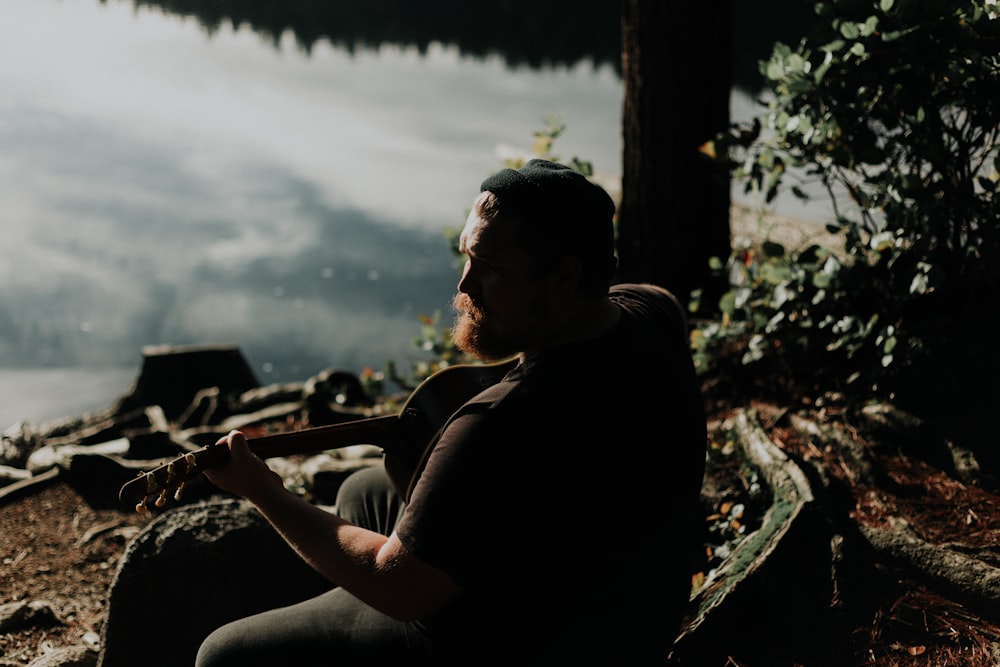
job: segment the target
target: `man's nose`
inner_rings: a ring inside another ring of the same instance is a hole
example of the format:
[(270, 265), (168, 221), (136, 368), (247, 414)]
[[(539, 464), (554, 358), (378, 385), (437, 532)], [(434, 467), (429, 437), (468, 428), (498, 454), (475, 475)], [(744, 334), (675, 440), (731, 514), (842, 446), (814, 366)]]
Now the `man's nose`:
[(474, 272), (471, 261), (466, 260), (457, 287), (460, 292), (471, 295), (476, 288)]

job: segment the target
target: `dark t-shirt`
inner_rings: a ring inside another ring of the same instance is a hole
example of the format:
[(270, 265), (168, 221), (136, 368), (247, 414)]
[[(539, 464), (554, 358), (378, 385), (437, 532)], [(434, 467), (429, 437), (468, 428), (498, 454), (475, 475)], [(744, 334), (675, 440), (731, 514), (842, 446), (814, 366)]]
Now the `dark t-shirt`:
[(697, 532), (702, 524), (699, 496), (705, 460), (706, 429), (704, 409), (689, 352), (684, 317), (676, 300), (660, 289), (624, 284), (612, 288), (611, 299), (623, 309), (619, 324), (600, 338), (550, 349), (523, 363), (456, 413), (435, 445), (396, 531), (403, 543), (416, 556), (451, 575), (463, 590), (459, 602), (422, 624), (434, 645), (447, 647), (457, 665), (529, 664), (571, 659), (597, 665), (608, 658), (636, 664), (665, 659), (689, 597), (692, 555), (699, 549)]

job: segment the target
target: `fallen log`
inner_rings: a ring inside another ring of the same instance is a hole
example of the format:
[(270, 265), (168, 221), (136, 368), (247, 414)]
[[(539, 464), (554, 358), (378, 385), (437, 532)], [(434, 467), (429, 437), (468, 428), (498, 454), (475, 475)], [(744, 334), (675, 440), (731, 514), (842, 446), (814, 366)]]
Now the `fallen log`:
[(808, 479), (798, 465), (770, 440), (754, 411), (741, 409), (728, 423), (743, 454), (771, 491), (772, 499), (760, 528), (746, 536), (717, 570), (693, 596), (692, 603), (697, 610), (676, 639), (670, 665), (725, 664), (735, 650), (745, 660), (783, 658), (793, 660), (805, 640), (815, 644), (832, 596), (831, 559), (831, 538), (826, 521), (816, 504)]
[(891, 517), (886, 528), (859, 526), (859, 531), (873, 550), (889, 563), (911, 576), (933, 587), (942, 595), (958, 601), (993, 624), (1000, 625), (1000, 569), (980, 559), (957, 551), (953, 547), (930, 544), (916, 536), (903, 518)]

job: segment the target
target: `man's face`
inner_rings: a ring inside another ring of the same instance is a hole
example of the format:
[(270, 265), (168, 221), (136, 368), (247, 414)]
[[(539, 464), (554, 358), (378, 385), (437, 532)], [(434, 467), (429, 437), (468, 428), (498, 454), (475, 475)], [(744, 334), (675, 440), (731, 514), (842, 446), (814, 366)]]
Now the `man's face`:
[(487, 222), (472, 212), (460, 236), (459, 249), (467, 258), (453, 303), (457, 315), (452, 337), (459, 348), (482, 359), (502, 359), (518, 353), (537, 349), (544, 340), (548, 330), (552, 301), (554, 297), (552, 275), (539, 270), (537, 263), (518, 243), (517, 231), (521, 222), (516, 219), (502, 217)]

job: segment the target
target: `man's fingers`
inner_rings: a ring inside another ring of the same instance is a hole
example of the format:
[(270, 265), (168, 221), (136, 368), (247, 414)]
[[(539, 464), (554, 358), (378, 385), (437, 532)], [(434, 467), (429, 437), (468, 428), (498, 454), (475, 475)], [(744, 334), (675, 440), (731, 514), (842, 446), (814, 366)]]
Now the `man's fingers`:
[(246, 438), (244, 434), (237, 430), (232, 430), (226, 435), (220, 438), (216, 441), (216, 445), (221, 445), (225, 444), (232, 452), (236, 448), (244, 448), (248, 447)]
[(244, 450), (249, 448), (248, 447), (246, 436), (241, 432), (237, 430), (232, 430), (226, 437), (229, 443), (230, 449), (232, 452), (236, 449)]

